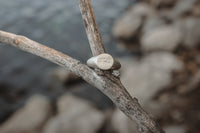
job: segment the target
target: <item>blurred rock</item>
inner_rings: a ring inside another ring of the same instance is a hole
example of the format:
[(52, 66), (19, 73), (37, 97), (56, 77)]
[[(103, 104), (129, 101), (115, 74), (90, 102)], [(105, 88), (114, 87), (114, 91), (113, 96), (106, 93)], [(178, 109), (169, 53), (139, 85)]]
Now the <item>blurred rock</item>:
[(138, 133), (138, 131), (135, 123), (132, 121), (124, 114), (118, 109), (116, 109), (113, 114), (111, 121), (111, 128), (113, 128), (114, 132), (121, 133)]
[(184, 128), (185, 127), (180, 126), (176, 125), (178, 126), (174, 125), (170, 125), (172, 126), (165, 127), (164, 129), (166, 133), (186, 133), (186, 132)]
[(148, 18), (147, 19), (145, 22), (142, 30), (143, 34), (147, 34), (148, 32), (152, 32), (151, 31), (164, 26), (166, 25), (164, 20), (157, 16), (153, 16)]
[(142, 18), (138, 17), (140, 16), (135, 16), (130, 13), (128, 13), (123, 16), (115, 23), (113, 31), (114, 36), (120, 39), (129, 39), (133, 36), (136, 36), (137, 32), (138, 33), (140, 26), (141, 28), (142, 22)]
[(174, 18), (173, 11), (170, 9), (161, 9), (163, 10), (159, 10), (159, 14), (158, 15), (160, 18), (161, 19), (164, 21), (166, 21), (164, 22), (169, 24), (173, 22), (174, 21), (176, 20), (173, 20), (177, 18)]
[(43, 96), (39, 95), (37, 95), (30, 98), (27, 103), (23, 108), (19, 110), (6, 121), (0, 128), (1, 133), (39, 133), (43, 125), (47, 120), (49, 117), (51, 113), (51, 105), (47, 98)]
[(193, 8), (192, 12), (195, 17), (200, 17), (200, 2), (196, 4), (195, 4)]
[(51, 71), (47, 74), (55, 81), (58, 81), (62, 83), (68, 82), (80, 79), (81, 78), (77, 76), (71, 72), (66, 70), (66, 69), (59, 67), (54, 68), (53, 70), (49, 70)]
[[(198, 114), (199, 110), (196, 105), (196, 101), (200, 101), (196, 97), (199, 93), (198, 89), (199, 83), (199, 78), (198, 74), (199, 70), (199, 61), (198, 57), (200, 45), (200, 0), (194, 0), (142, 0), (135, 3), (135, 7), (144, 1), (150, 5), (153, 5), (155, 12), (147, 17), (142, 17), (142, 23), (139, 29), (125, 39), (119, 39), (119, 42), (125, 46), (129, 50), (133, 52), (135, 58), (125, 58), (120, 60), (122, 67), (121, 78), (123, 83), (132, 96), (138, 98), (139, 102), (145, 110), (160, 120), (162, 124), (166, 126), (166, 133), (183, 133), (190, 132), (199, 133), (199, 127), (195, 125), (198, 123), (198, 118), (189, 115), (194, 114)], [(137, 131), (132, 130), (128, 122), (128, 118), (119, 114), (120, 112), (115, 111), (112, 120), (112, 126), (115, 132), (123, 133), (135, 132)], [(121, 36), (126, 35), (126, 30), (124, 30)], [(133, 20), (127, 21), (126, 24), (130, 24)], [(190, 113), (194, 111), (198, 113)], [(185, 125), (178, 125), (182, 123)]]
[(181, 37), (181, 33), (178, 28), (177, 28), (173, 26), (167, 26), (159, 28), (158, 28), (149, 32), (143, 36), (141, 40), (142, 50), (146, 51), (161, 50), (171, 51), (175, 50), (175, 49), (180, 43), (182, 38)]
[(143, 20), (144, 18), (152, 15), (155, 14), (155, 10), (150, 6), (148, 4), (142, 3), (138, 3), (140, 4), (137, 4), (130, 9), (121, 17), (117, 20), (114, 26), (113, 31), (114, 36), (120, 39), (129, 39), (137, 34), (138, 34), (139, 31), (143, 23)]
[(139, 102), (143, 105), (144, 105), (150, 102), (151, 98), (158, 92), (162, 90), (163, 88), (171, 83), (172, 79), (171, 75), (173, 71), (178, 71), (182, 69), (182, 63), (177, 57), (170, 53), (166, 52), (154, 52), (154, 53), (147, 55), (140, 61), (135, 60), (131, 59), (121, 59), (120, 61), (122, 65), (122, 73), (121, 77), (122, 81), (131, 95), (139, 99)]
[(192, 12), (194, 6), (196, 1), (198, 0), (179, 0), (173, 10), (173, 13), (174, 17), (179, 17), (187, 15)]
[(95, 133), (101, 128), (103, 123), (104, 123), (105, 117), (104, 119), (104, 114), (96, 109), (89, 103), (83, 100), (71, 95), (68, 94), (63, 96), (58, 100), (58, 115), (57, 115), (49, 121), (48, 122), (45, 127), (43, 133)]
[(183, 44), (187, 47), (192, 47), (199, 46), (200, 42), (200, 18), (193, 18), (192, 17), (182, 20), (182, 24), (181, 27), (183, 35)]
[(145, 3), (140, 2), (142, 3), (135, 4), (130, 10), (130, 13), (131, 11), (133, 15), (134, 14), (141, 17), (148, 17), (156, 14), (156, 10), (149, 4)]
[(167, 6), (172, 6), (179, 0), (146, 0), (144, 1), (151, 2), (151, 4), (152, 4), (158, 7), (167, 7), (165, 6), (169, 7)]
[(154, 100), (149, 100), (151, 101), (147, 101), (149, 102), (145, 104), (143, 108), (149, 113), (152, 115), (153, 115), (153, 117), (157, 119), (158, 118), (162, 118), (163, 116), (170, 108), (169, 104), (164, 104), (168, 101), (164, 100), (166, 101), (162, 100), (164, 101), (158, 100), (160, 101)]
[(57, 105), (57, 109), (59, 114), (70, 113), (77, 112), (75, 113), (80, 113), (80, 111), (85, 111), (90, 109), (94, 110), (94, 108), (89, 101), (84, 100), (70, 94), (66, 94), (62, 96), (58, 99)]

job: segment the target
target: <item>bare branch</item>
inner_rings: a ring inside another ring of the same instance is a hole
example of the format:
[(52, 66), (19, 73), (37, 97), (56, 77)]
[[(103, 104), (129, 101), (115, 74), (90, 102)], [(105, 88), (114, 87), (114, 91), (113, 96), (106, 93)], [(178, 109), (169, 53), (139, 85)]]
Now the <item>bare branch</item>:
[[(155, 121), (151, 118), (149, 114), (145, 112), (139, 104), (136, 98), (132, 98), (130, 95), (121, 83), (120, 80), (108, 72), (104, 71), (100, 71), (100, 74), (97, 74), (97, 72), (85, 65), (80, 63), (81, 62), (53, 49), (47, 47), (29, 39), (25, 37), (17, 35), (2, 31), (0, 31), (0, 43), (8, 44), (16, 47), (24, 51), (37, 55), (55, 63), (69, 70), (77, 75), (81, 77), (86, 81), (99, 89), (113, 101), (119, 109), (123, 111), (127, 116), (136, 122), (141, 133), (164, 133), (164, 132)], [(79, 0), (80, 6), (88, 37), (92, 51), (94, 56), (96, 56), (105, 52), (100, 35), (94, 15), (91, 4), (91, 0)]]
[[(71, 57), (64, 54), (55, 50), (45, 46), (37, 42), (31, 40), (23, 36), (17, 35), (3, 31), (0, 31), (0, 43), (4, 43), (18, 48), (24, 51), (28, 52), (46, 59), (59, 65), (64, 67), (75, 74), (84, 78), (86, 74), (85, 73), (85, 72), (93, 75), (94, 71), (85, 65), (80, 63), (81, 62)], [(84, 71), (80, 71), (83, 69), (84, 69)]]
[[(101, 71), (101, 73), (105, 75), (102, 79), (104, 80), (105, 86), (103, 86), (103, 88), (100, 87), (104, 93), (105, 94), (122, 110), (128, 117), (135, 121), (138, 125), (139, 131), (142, 133), (164, 133), (164, 132), (159, 126), (149, 115), (149, 114), (144, 111), (139, 104), (136, 98), (133, 99), (122, 84), (121, 85), (120, 79), (116, 78), (110, 73), (105, 71)], [(79, 5), (84, 23), (86, 31), (92, 52), (95, 57), (91, 58), (92, 59), (88, 61), (88, 64), (95, 67), (98, 64), (93, 62), (99, 57), (97, 56), (105, 52), (101, 37), (99, 31), (96, 21), (93, 9), (91, 4), (91, 0), (79, 0)]]
[(86, 81), (100, 90), (112, 100), (120, 110), (121, 110), (129, 117), (137, 123), (141, 133), (164, 133), (164, 132), (157, 124), (141, 107), (138, 102), (136, 98), (132, 98), (121, 83), (119, 79), (105, 72), (99, 75), (96, 72), (85, 65), (80, 63), (79, 61), (53, 49), (47, 47), (29, 39), (25, 37), (17, 35), (2, 31), (0, 31), (0, 43), (4, 43), (18, 48), (22, 50), (39, 56), (57, 64), (69, 70), (79, 76), (80, 76)]
[(105, 53), (105, 51), (100, 34), (95, 17), (95, 15), (91, 4), (91, 0), (79, 0), (79, 5), (82, 16), (84, 22), (87, 35), (90, 45), (93, 55), (94, 56), (96, 56), (100, 54)]

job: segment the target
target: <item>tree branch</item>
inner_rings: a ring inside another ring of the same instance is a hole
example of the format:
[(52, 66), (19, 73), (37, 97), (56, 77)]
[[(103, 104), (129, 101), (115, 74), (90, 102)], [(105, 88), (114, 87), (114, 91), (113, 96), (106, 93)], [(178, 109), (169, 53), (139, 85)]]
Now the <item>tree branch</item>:
[[(101, 71), (105, 76), (102, 78), (105, 82), (105, 87), (102, 88), (105, 95), (106, 94), (127, 116), (133, 120), (138, 124), (138, 128), (141, 133), (164, 133), (164, 132), (159, 126), (149, 115), (149, 114), (144, 111), (139, 104), (136, 98), (132, 98), (125, 88), (121, 83), (120, 79), (116, 78), (110, 73), (105, 71)], [(79, 5), (82, 16), (85, 26), (86, 31), (92, 52), (95, 57), (100, 54), (104, 53), (105, 51), (99, 31), (95, 17), (95, 15), (91, 4), (91, 0), (79, 0)]]
[(0, 43), (4, 43), (18, 48), (22, 50), (39, 56), (57, 64), (69, 70), (79, 76), (80, 76), (86, 81), (100, 90), (112, 100), (120, 110), (122, 110), (126, 115), (137, 123), (139, 128), (141, 132), (148, 133), (164, 133), (164, 132), (157, 124), (141, 107), (138, 102), (136, 98), (132, 98), (121, 83), (119, 79), (109, 74), (103, 73), (102, 75), (98, 75), (94, 70), (85, 65), (80, 63), (81, 62), (68, 56), (62, 53), (31, 40), (25, 37), (6, 32), (2, 31), (0, 31)]
[(102, 41), (100, 34), (95, 17), (95, 15), (92, 7), (91, 2), (90, 0), (79, 0), (79, 5), (82, 16), (84, 22), (87, 35), (89, 41), (93, 56), (97, 56), (98, 55), (106, 52), (104, 47)]
[[(77, 75), (81, 77), (86, 81), (100, 90), (112, 100), (120, 110), (124, 112), (128, 117), (136, 122), (138, 126), (139, 131), (142, 133), (165, 133), (156, 122), (151, 118), (149, 114), (144, 111), (138, 102), (136, 98), (132, 98), (125, 88), (121, 83), (119, 79), (115, 77), (107, 71), (101, 71), (98, 73), (92, 69), (85, 65), (80, 63), (81, 62), (73, 58), (55, 50), (47, 47), (29, 39), (25, 37), (6, 32), (0, 30), (0, 43), (8, 44), (18, 48), (24, 51), (37, 55), (55, 63), (69, 70)], [(100, 35), (90, 0), (79, 0), (80, 7), (84, 22), (87, 34), (90, 44), (93, 55), (96, 56), (100, 54), (105, 53), (105, 51)]]
[[(39, 56), (57, 64), (69, 70), (79, 76), (92, 85), (96, 87), (100, 90), (112, 100), (120, 110), (124, 112), (128, 117), (136, 122), (138, 126), (139, 131), (142, 133), (165, 133), (156, 122), (151, 118), (149, 114), (145, 112), (139, 104), (136, 98), (132, 98), (125, 88), (121, 83), (119, 79), (115, 77), (107, 71), (101, 71), (98, 73), (92, 69), (85, 65), (80, 63), (81, 62), (73, 58), (55, 50), (47, 47), (43, 45), (29, 39), (25, 37), (6, 32), (0, 30), (0, 43), (8, 44), (18, 48), (22, 50)], [(95, 18), (93, 10), (91, 4), (91, 0), (79, 0), (80, 7), (84, 22), (87, 34), (90, 44), (93, 55), (96, 56), (105, 52)]]
[[(26, 37), (18, 35), (17, 35), (3, 31), (0, 30), (0, 43), (4, 43), (18, 48), (24, 51), (28, 52), (46, 59), (52, 62), (64, 67), (77, 75), (86, 79), (87, 74), (93, 74), (94, 72), (94, 71), (85, 65), (80, 63), (81, 62), (71, 57), (64, 54), (55, 50), (45, 46), (37, 42), (31, 40)], [(88, 79), (87, 79), (88, 81), (90, 80)]]

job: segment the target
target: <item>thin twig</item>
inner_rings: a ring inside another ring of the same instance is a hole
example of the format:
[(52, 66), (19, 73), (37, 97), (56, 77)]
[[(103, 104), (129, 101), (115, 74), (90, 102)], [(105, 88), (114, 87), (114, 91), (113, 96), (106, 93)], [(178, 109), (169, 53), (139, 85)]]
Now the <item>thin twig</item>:
[(92, 7), (91, 2), (90, 0), (79, 0), (79, 5), (82, 16), (84, 22), (87, 35), (90, 45), (93, 55), (94, 56), (96, 56), (100, 54), (105, 53), (105, 51), (100, 34), (95, 17), (95, 15)]
[(0, 43), (4, 43), (18, 48), (22, 50), (39, 56), (57, 64), (69, 70), (79, 76), (92, 85), (96, 87), (100, 90), (112, 100), (120, 110), (122, 110), (128, 117), (136, 122), (141, 132), (148, 133), (164, 133), (164, 132), (157, 124), (142, 108), (139, 104), (136, 98), (132, 98), (121, 83), (119, 79), (111, 75), (99, 75), (93, 70), (79, 61), (68, 56), (62, 53), (31, 40), (25, 37), (6, 32), (2, 31), (0, 31)]

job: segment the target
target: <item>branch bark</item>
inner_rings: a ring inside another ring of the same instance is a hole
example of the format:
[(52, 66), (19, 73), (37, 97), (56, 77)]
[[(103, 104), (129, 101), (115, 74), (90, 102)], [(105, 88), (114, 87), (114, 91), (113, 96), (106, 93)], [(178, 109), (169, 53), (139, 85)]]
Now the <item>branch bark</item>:
[(100, 34), (95, 17), (95, 15), (92, 7), (91, 2), (90, 0), (79, 0), (79, 5), (82, 16), (84, 22), (87, 35), (89, 41), (93, 56), (97, 56), (101, 54), (106, 52), (104, 47), (102, 41)]
[(164, 133), (164, 132), (157, 124), (142, 108), (139, 104), (137, 99), (136, 98), (132, 98), (125, 88), (121, 83), (119, 79), (111, 75), (110, 73), (104, 72), (100, 74), (97, 74), (94, 70), (83, 64), (79, 61), (73, 58), (55, 50), (47, 47), (41, 44), (31, 40), (23, 36), (21, 36), (10, 33), (4, 31), (0, 31), (0, 43), (2, 43), (10, 45), (18, 48), (22, 50), (39, 56), (57, 64), (63, 67), (81, 77), (90, 84), (94, 86), (100, 90), (112, 100), (120, 110), (122, 110), (128, 117), (136, 122), (141, 133)]
[[(111, 73), (104, 71), (100, 71), (105, 75), (106, 75), (103, 79), (107, 78), (111, 79), (111, 82), (109, 80), (106, 82), (106, 80), (105, 79), (105, 83), (117, 83), (117, 84), (108, 85), (106, 90), (108, 91), (104, 92), (105, 89), (102, 90), (108, 97), (110, 97), (113, 101), (126, 115), (137, 123), (140, 132), (149, 133), (164, 133), (164, 132), (159, 126), (149, 115), (149, 114), (144, 111), (139, 104), (136, 98), (132, 98), (123, 85), (121, 84), (120, 79), (113, 77), (112, 73)], [(100, 54), (105, 53), (105, 51), (100, 34), (95, 17), (95, 15), (92, 7), (91, 0), (79, 0), (79, 5), (82, 16), (85, 26), (86, 31), (92, 52), (95, 57)]]
[[(120, 79), (114, 76), (108, 71), (101, 71), (97, 72), (92, 69), (69, 56), (55, 50), (47, 47), (37, 42), (31, 40), (25, 37), (2, 31), (0, 31), (0, 43), (4, 43), (18, 48), (22, 50), (39, 56), (57, 64), (67, 69), (72, 72), (81, 77), (90, 84), (94, 86), (100, 90), (112, 100), (118, 108), (122, 111), (131, 119), (137, 123), (139, 131), (142, 133), (165, 133), (156, 122), (148, 113), (144, 111), (138, 102), (137, 98), (132, 98), (125, 88), (121, 83)], [(97, 55), (101, 54), (105, 52), (101, 39), (92, 8), (90, 0), (79, 0), (81, 9), (86, 27), (88, 37), (93, 54), (93, 55)]]

